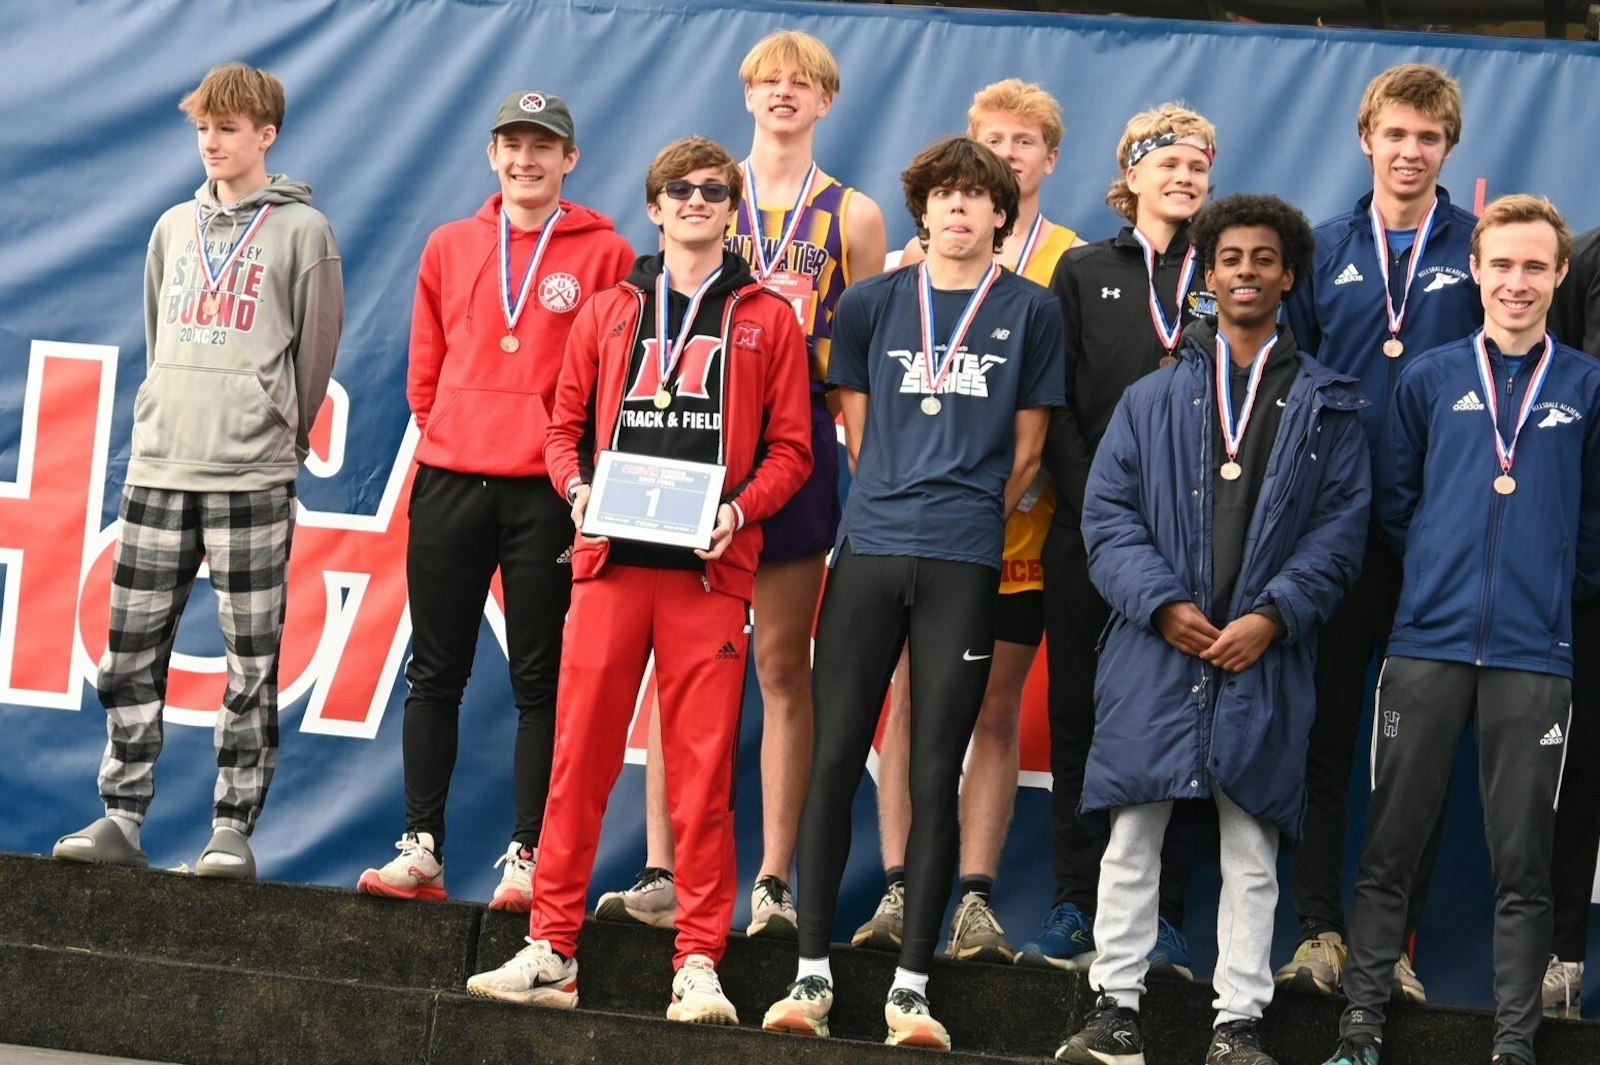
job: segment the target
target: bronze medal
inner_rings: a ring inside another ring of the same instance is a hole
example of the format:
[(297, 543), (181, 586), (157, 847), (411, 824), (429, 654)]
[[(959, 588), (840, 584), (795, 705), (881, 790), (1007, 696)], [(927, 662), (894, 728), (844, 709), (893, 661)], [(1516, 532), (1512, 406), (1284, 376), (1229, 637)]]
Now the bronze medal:
[(942, 408), (942, 404), (938, 397), (932, 395), (928, 395), (923, 398), (920, 404), (920, 409), (925, 415), (932, 416), (939, 414)]
[(653, 401), (654, 406), (658, 409), (664, 410), (668, 408), (672, 401), (672, 396), (670, 392), (663, 387), (655, 395)]
[(1495, 491), (1502, 495), (1511, 495), (1516, 489), (1516, 481), (1510, 474), (1503, 474), (1495, 478), (1493, 485)]
[(1382, 346), (1383, 353), (1389, 358), (1397, 358), (1403, 354), (1404, 350), (1404, 343), (1396, 336), (1391, 336)]
[(220, 299), (215, 295), (211, 295), (206, 297), (203, 303), (203, 309), (206, 316), (210, 318), (215, 318), (220, 308)]
[(507, 354), (515, 354), (520, 349), (520, 342), (516, 336), (508, 334), (500, 339), (500, 347), (503, 352)]
[(1242, 466), (1235, 461), (1229, 460), (1220, 467), (1220, 473), (1223, 479), (1230, 481), (1238, 480), (1242, 474)]

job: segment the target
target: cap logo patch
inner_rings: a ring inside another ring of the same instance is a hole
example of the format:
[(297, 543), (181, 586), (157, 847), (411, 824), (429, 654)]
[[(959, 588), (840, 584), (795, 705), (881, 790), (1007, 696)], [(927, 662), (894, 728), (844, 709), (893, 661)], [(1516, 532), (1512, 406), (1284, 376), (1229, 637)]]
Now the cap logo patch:
[(519, 101), (519, 106), (522, 111), (529, 113), (537, 113), (543, 111), (546, 105), (545, 97), (538, 93), (530, 92), (522, 96)]

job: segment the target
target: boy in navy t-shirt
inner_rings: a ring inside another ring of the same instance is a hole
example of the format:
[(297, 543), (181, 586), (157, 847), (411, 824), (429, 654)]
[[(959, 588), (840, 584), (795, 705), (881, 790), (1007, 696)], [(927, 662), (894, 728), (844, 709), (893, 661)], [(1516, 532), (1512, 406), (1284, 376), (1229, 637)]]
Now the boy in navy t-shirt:
[(820, 613), (813, 673), (816, 745), (799, 837), (799, 971), (787, 994), (766, 1013), (766, 1029), (825, 1035), (833, 995), (828, 958), (838, 887), (848, 855), (853, 787), (839, 787), (840, 780), (859, 781), (893, 668), (908, 638), (912, 648), (913, 732), (909, 778), (914, 813), (906, 853), (906, 905), (901, 958), (885, 1009), (889, 1044), (949, 1048), (949, 1034), (931, 1014), (925, 984), (958, 855), (958, 777), (989, 675), (1005, 518), (1037, 475), (1049, 409), (1065, 403), (1060, 308), (1045, 289), (999, 267), (993, 260), (1015, 222), (1019, 193), (1015, 174), (991, 149), (953, 136), (924, 149), (902, 175), (906, 203), (928, 252), (925, 262), (852, 286), (838, 304), (828, 382), (840, 395), (854, 477)]

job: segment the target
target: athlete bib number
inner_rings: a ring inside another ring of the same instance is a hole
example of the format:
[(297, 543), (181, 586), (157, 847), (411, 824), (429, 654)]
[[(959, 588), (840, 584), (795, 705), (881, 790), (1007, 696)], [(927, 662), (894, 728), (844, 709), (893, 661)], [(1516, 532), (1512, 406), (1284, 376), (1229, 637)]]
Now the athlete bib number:
[(767, 278), (766, 286), (785, 299), (794, 310), (803, 332), (808, 336), (812, 335), (815, 321), (815, 288), (813, 280), (809, 275), (786, 271), (778, 271)]

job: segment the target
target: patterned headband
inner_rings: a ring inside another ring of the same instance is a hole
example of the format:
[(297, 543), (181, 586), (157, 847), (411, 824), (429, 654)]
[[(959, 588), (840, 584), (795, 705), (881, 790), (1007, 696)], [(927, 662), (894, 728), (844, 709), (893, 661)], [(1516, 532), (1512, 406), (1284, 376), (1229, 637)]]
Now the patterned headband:
[(1178, 144), (1194, 146), (1204, 153), (1209, 163), (1214, 157), (1214, 147), (1199, 134), (1180, 134), (1173, 132), (1166, 132), (1134, 143), (1129, 148), (1126, 155), (1125, 167), (1130, 168), (1155, 149)]

